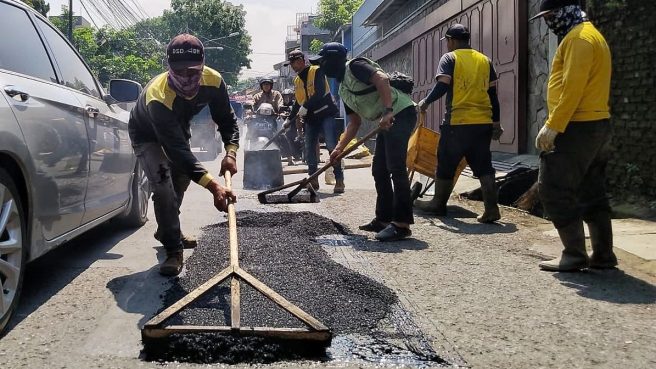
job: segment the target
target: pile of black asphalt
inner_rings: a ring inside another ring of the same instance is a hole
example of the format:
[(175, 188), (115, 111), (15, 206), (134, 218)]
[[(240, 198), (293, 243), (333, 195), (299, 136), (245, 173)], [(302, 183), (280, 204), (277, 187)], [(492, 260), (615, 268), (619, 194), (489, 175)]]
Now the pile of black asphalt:
[[(331, 260), (325, 251), (313, 239), (320, 235), (345, 234), (345, 229), (331, 220), (309, 212), (258, 212), (244, 211), (237, 214), (240, 266), (284, 297), (329, 327), (334, 335), (349, 334), (372, 334), (379, 322), (386, 317), (397, 300), (396, 295), (388, 288)], [(325, 348), (311, 343), (207, 333), (172, 334), (168, 339), (144, 340), (144, 356), (146, 360), (204, 363), (267, 363), (275, 361), (311, 358), (325, 360)], [(170, 306), (229, 265), (228, 226), (225, 222), (206, 227), (199, 238), (197, 247), (186, 262), (184, 274), (175, 281), (164, 297), (164, 306)], [(201, 298), (166, 321), (164, 325), (196, 325), (219, 326), (230, 325), (230, 295), (229, 282), (224, 282)], [(302, 328), (306, 326), (250, 286), (241, 283), (241, 327)]]

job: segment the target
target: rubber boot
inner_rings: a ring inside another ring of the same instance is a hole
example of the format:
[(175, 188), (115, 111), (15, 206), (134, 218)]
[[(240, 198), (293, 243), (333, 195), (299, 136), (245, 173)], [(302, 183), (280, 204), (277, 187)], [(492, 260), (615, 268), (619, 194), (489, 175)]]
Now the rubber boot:
[(500, 213), (498, 205), (498, 192), (494, 175), (486, 175), (479, 178), (481, 185), (481, 190), (485, 209), (483, 215), (477, 217), (477, 221), (481, 223), (492, 223), (500, 219)]
[(435, 193), (431, 200), (425, 201), (415, 200), (414, 205), (416, 208), (427, 213), (439, 216), (446, 216), (447, 212), (446, 206), (452, 190), (453, 188), (453, 180), (435, 179)]
[(563, 244), (564, 248), (561, 257), (552, 260), (540, 262), (539, 267), (544, 270), (549, 271), (565, 272), (576, 271), (587, 268), (589, 261), (585, 246), (585, 235), (582, 221), (578, 220), (572, 222), (561, 228), (558, 228), (558, 233)]
[(340, 194), (345, 192), (345, 187), (344, 180), (342, 179), (337, 179), (335, 184), (333, 192), (336, 194)]
[(613, 239), (612, 226), (610, 216), (608, 213), (596, 215), (593, 219), (587, 219), (586, 221), (590, 234), (591, 243), (593, 251), (590, 260), (590, 267), (597, 269), (610, 269), (615, 268), (618, 264), (617, 258), (613, 251)]

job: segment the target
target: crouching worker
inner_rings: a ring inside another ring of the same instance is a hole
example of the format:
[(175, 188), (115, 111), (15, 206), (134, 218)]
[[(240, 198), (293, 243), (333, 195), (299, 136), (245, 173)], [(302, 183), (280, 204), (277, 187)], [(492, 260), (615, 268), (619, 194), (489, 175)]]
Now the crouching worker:
[(437, 82), (430, 94), (418, 104), (418, 109), (425, 112), (429, 105), (446, 94), (447, 98), (445, 118), (441, 124), (439, 145), (437, 155), (438, 161), (435, 185), (435, 194), (430, 201), (415, 201), (416, 208), (440, 216), (446, 216), (446, 206), (451, 193), (458, 164), (464, 157), (480, 181), (485, 210), (483, 215), (476, 217), (479, 222), (490, 223), (501, 219), (497, 201), (498, 195), (495, 179), (495, 171), (492, 167), (490, 145), (492, 139), (498, 140), (503, 132), (499, 120), (500, 112), (496, 86), (497, 76), (489, 58), (470, 47), (470, 31), (464, 25), (456, 24), (447, 29), (446, 36), (448, 52), (441, 58), (435, 78)]
[(180, 227), (179, 212), (184, 193), (192, 180), (210, 191), (214, 199), (214, 205), (220, 211), (227, 211), (227, 199), (235, 200), (235, 195), (219, 184), (198, 161), (190, 150), (190, 119), (208, 105), (213, 119), (217, 124), (225, 145), (227, 154), (221, 165), (221, 174), (228, 170), (233, 174), (237, 171), (236, 159), (239, 137), (237, 121), (230, 104), (226, 86), (220, 74), (204, 65), (204, 51), (202, 43), (193, 35), (182, 34), (173, 38), (167, 48), (168, 70), (152, 79), (144, 89), (131, 113), (129, 123), (129, 133), (136, 156), (148, 179), (152, 190), (155, 215), (158, 227), (155, 237), (165, 246), (167, 257), (160, 267), (160, 275), (175, 276), (181, 272), (183, 264), (183, 240)]
[(347, 61), (347, 50), (341, 43), (326, 43), (319, 53), (318, 57), (313, 59), (312, 63), (319, 63), (328, 77), (335, 78), (340, 81), (339, 93), (349, 117), (349, 122), (342, 138), (331, 155), (331, 161), (335, 162), (350, 141), (355, 137), (363, 118), (370, 121), (377, 121), (382, 130), (377, 136), (375, 153), (372, 165), (372, 170), (377, 194), (375, 218), (369, 223), (359, 227), (361, 230), (377, 232), (375, 237), (380, 241), (393, 241), (409, 237), (411, 233), (410, 226), (413, 222), (412, 205), (409, 180), (406, 165), (408, 141), (415, 126), (417, 117), (415, 105), (410, 96), (391, 87), (388, 76), (376, 63), (365, 58), (359, 58)]

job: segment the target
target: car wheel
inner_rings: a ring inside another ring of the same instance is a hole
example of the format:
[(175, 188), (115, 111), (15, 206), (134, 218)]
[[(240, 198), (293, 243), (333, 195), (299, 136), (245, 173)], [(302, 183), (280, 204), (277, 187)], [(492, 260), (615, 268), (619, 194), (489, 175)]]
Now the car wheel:
[(131, 197), (130, 208), (127, 214), (120, 219), (123, 224), (127, 227), (141, 227), (147, 222), (148, 202), (151, 194), (148, 179), (139, 162), (137, 161), (135, 168), (134, 177), (131, 186)]
[(27, 228), (26, 220), (18, 191), (13, 179), (7, 172), (0, 168), (0, 337), (17, 306), (22, 286), (28, 245)]

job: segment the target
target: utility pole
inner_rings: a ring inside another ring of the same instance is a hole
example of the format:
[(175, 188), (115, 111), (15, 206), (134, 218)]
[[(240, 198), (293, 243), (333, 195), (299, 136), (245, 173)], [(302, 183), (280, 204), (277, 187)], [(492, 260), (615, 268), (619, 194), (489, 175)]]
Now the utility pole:
[(68, 37), (70, 42), (72, 43), (73, 41), (73, 0), (69, 0), (69, 7), (68, 12), (69, 10), (68, 19)]

